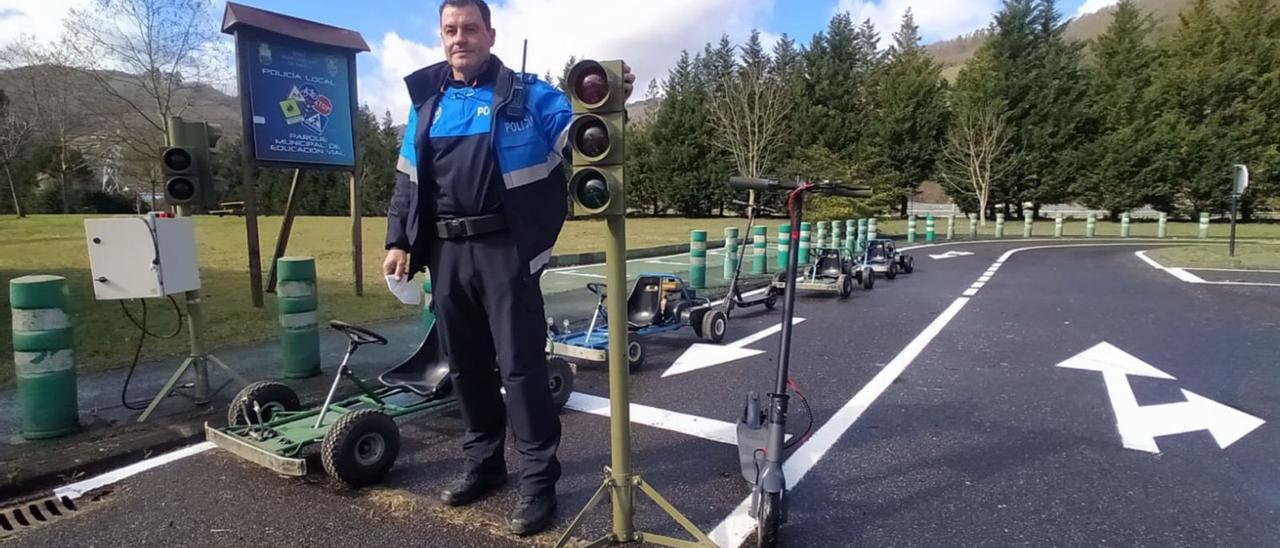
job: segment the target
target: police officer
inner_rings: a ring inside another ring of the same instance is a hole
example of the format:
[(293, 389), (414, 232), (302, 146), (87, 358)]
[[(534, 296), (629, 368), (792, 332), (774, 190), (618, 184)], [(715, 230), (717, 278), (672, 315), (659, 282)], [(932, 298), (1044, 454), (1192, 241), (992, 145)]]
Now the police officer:
[[(519, 535), (535, 534), (549, 526), (556, 508), (555, 485), (562, 472), (556, 456), (561, 434), (558, 414), (552, 401), (545, 360), (545, 325), (540, 280), (566, 216), (566, 183), (562, 166), (571, 108), (560, 90), (531, 76), (516, 74), (490, 53), (496, 37), (484, 0), (444, 0), (440, 6), (440, 33), (447, 61), (418, 70), (405, 79), (413, 105), (400, 151), (394, 195), (388, 211), (386, 275), (410, 276), (426, 267), (432, 279), (433, 303), (444, 351), (450, 362), (451, 378), (466, 426), (463, 474), (440, 493), (444, 504), (465, 505), (501, 487), (507, 480), (504, 443), (509, 422), (521, 464), (517, 502), (510, 516), (510, 530)], [(626, 70), (627, 94), (635, 77)]]

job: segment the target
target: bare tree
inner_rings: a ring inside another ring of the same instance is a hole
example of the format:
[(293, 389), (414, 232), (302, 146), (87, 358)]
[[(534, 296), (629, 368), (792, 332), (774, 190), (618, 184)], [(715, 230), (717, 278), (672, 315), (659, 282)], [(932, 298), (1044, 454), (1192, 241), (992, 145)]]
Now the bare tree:
[(767, 74), (761, 67), (745, 66), (720, 82), (708, 105), (708, 115), (713, 129), (712, 144), (730, 154), (733, 158), (737, 172), (745, 177), (760, 177), (770, 165), (770, 158), (782, 142), (791, 105), (786, 85), (778, 76)]
[(957, 109), (943, 149), (940, 172), (945, 183), (956, 191), (973, 196), (977, 201), (981, 226), (985, 226), (987, 209), (991, 190), (1016, 164), (1017, 156), (1012, 140), (1013, 132), (1007, 124), (1005, 113), (995, 104), (960, 104)]
[(4, 91), (0, 89), (0, 163), (3, 167), (6, 178), (11, 191), (14, 208), (17, 218), (25, 218), (11, 168), (12, 163), (18, 159), (34, 135), (34, 124), (29, 120), (19, 116), (15, 111), (9, 108), (9, 100)]

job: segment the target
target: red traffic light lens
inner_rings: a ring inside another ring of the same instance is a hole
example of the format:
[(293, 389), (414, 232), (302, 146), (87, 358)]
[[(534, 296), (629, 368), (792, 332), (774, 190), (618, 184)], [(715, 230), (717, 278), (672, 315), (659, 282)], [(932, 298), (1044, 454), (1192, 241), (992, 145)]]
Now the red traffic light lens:
[(196, 183), (187, 177), (175, 177), (168, 180), (165, 187), (165, 193), (168, 200), (175, 203), (187, 203), (194, 199), (196, 192)]
[(590, 105), (597, 105), (604, 102), (609, 97), (609, 80), (604, 68), (597, 63), (589, 62), (579, 65), (573, 80), (573, 93), (583, 102)]
[(174, 171), (186, 171), (192, 167), (193, 159), (189, 151), (179, 148), (169, 148), (162, 153), (162, 162), (165, 167)]
[(607, 127), (601, 119), (593, 117), (584, 117), (575, 127), (572, 135), (575, 149), (590, 158), (598, 158), (603, 156), (609, 151), (611, 144), (610, 136)]

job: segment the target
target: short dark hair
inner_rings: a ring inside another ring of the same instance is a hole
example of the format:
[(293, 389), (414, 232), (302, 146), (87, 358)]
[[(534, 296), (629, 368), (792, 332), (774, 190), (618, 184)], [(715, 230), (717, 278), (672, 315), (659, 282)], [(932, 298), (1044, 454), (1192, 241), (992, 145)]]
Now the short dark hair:
[(446, 6), (451, 6), (457, 8), (463, 8), (473, 6), (478, 9), (487, 28), (492, 28), (491, 21), (491, 15), (490, 8), (484, 0), (443, 0), (440, 5), (439, 11), (438, 15), (442, 15)]

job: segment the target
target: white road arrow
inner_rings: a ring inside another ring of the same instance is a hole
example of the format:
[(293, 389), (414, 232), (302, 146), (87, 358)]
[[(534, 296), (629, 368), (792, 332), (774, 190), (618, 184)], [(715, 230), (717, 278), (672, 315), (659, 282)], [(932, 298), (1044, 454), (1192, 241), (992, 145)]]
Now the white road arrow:
[(1176, 378), (1108, 343), (1104, 342), (1056, 365), (1060, 367), (1101, 372), (1116, 416), (1117, 425), (1124, 447), (1159, 454), (1156, 437), (1203, 430), (1208, 430), (1220, 447), (1224, 449), (1262, 425), (1266, 421), (1183, 389), (1186, 401), (1166, 404), (1139, 406), (1127, 377), (1131, 375), (1171, 380)]
[(941, 260), (965, 256), (969, 256), (974, 254), (973, 252), (963, 251), (949, 251), (942, 254), (933, 254), (929, 255), (932, 259), (937, 260)]
[[(697, 343), (690, 346), (663, 374), (662, 378), (689, 372), (762, 354), (765, 350), (757, 350), (744, 348), (749, 345), (780, 332), (782, 326), (781, 322), (764, 330), (734, 342), (724, 345), (717, 345)], [(793, 325), (803, 322), (804, 318), (794, 317)]]

